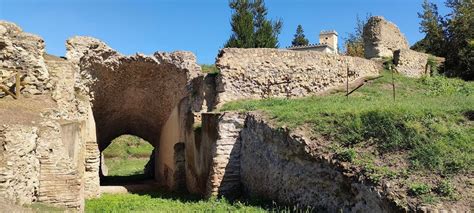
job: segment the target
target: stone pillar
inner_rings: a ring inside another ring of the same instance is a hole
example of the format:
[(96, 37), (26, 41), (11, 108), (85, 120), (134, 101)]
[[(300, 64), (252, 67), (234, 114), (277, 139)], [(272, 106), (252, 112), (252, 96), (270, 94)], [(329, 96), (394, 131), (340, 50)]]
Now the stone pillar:
[(210, 159), (209, 176), (206, 185), (206, 196), (220, 196), (231, 197), (239, 196), (241, 183), (240, 182), (240, 154), (241, 144), (240, 133), (244, 125), (244, 115), (235, 112), (229, 113), (225, 112), (223, 113), (204, 113), (203, 116), (202, 141), (203, 144), (209, 144), (210, 150)]

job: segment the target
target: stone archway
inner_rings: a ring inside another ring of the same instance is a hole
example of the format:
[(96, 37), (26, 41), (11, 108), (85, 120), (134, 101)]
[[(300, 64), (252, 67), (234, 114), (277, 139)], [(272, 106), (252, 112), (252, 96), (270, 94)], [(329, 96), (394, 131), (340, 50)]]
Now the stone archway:
[(150, 142), (160, 152), (155, 152), (155, 179), (171, 189), (178, 187), (184, 179), (184, 144), (187, 137), (187, 127), (192, 126), (193, 120), (192, 114), (193, 108), (199, 111), (200, 101), (200, 85), (202, 81), (200, 70), (192, 53), (188, 52), (160, 53), (158, 52), (151, 56), (139, 54), (131, 56), (123, 56), (99, 40), (87, 37), (75, 37), (67, 41), (67, 58), (77, 64), (78, 72), (76, 77), (77, 83), (77, 89), (84, 90), (90, 94), (93, 114), (96, 124), (98, 149), (101, 153), (111, 142), (116, 137), (126, 134), (136, 135)]

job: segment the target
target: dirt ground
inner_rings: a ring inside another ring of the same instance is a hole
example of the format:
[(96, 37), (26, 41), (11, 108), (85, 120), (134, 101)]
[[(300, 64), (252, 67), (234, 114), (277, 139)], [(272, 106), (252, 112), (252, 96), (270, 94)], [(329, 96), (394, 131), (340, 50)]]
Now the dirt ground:
[(9, 96), (0, 99), (0, 125), (9, 124), (21, 124), (26, 125), (33, 124), (40, 121), (42, 112), (45, 112), (49, 109), (53, 108), (57, 105), (50, 96), (40, 96), (24, 97), (20, 99), (16, 100)]

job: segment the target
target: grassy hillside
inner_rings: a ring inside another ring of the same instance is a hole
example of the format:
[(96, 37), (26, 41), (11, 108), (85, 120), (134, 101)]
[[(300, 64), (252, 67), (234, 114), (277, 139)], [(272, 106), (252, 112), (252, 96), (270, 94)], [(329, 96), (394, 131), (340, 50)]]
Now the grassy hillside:
[(142, 174), (144, 173), (144, 167), (148, 161), (153, 149), (152, 145), (146, 141), (138, 137), (130, 135), (124, 135), (117, 138), (112, 142), (110, 146), (105, 149), (103, 153), (105, 158), (105, 162), (109, 172), (108, 176), (124, 176)]
[(329, 153), (333, 153), (333, 157), (362, 169), (361, 173), (376, 184), (383, 180), (391, 180), (400, 186), (400, 190), (405, 190), (420, 202), (434, 203), (440, 200), (456, 201), (463, 198), (472, 199), (470, 195), (465, 195), (464, 190), (472, 189), (472, 185), (466, 176), (472, 175), (474, 170), (474, 83), (440, 77), (413, 79), (395, 75), (396, 89), (396, 100), (392, 98), (391, 74), (385, 72), (383, 77), (378, 79), (356, 91), (348, 98), (341, 92), (325, 96), (286, 100), (282, 99), (252, 100), (240, 101), (226, 104), (221, 110), (262, 111), (279, 124), (291, 128), (305, 127), (309, 135), (330, 141), (327, 147)]

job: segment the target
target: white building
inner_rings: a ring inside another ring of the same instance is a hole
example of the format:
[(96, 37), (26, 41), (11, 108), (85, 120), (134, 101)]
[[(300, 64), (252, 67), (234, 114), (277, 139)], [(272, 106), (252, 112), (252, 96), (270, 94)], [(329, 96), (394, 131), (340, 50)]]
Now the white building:
[(319, 35), (319, 43), (317, 44), (312, 44), (301, 46), (292, 46), (286, 48), (290, 50), (301, 51), (317, 51), (321, 52), (338, 54), (338, 34), (336, 31), (332, 30), (333, 31), (322, 31)]

